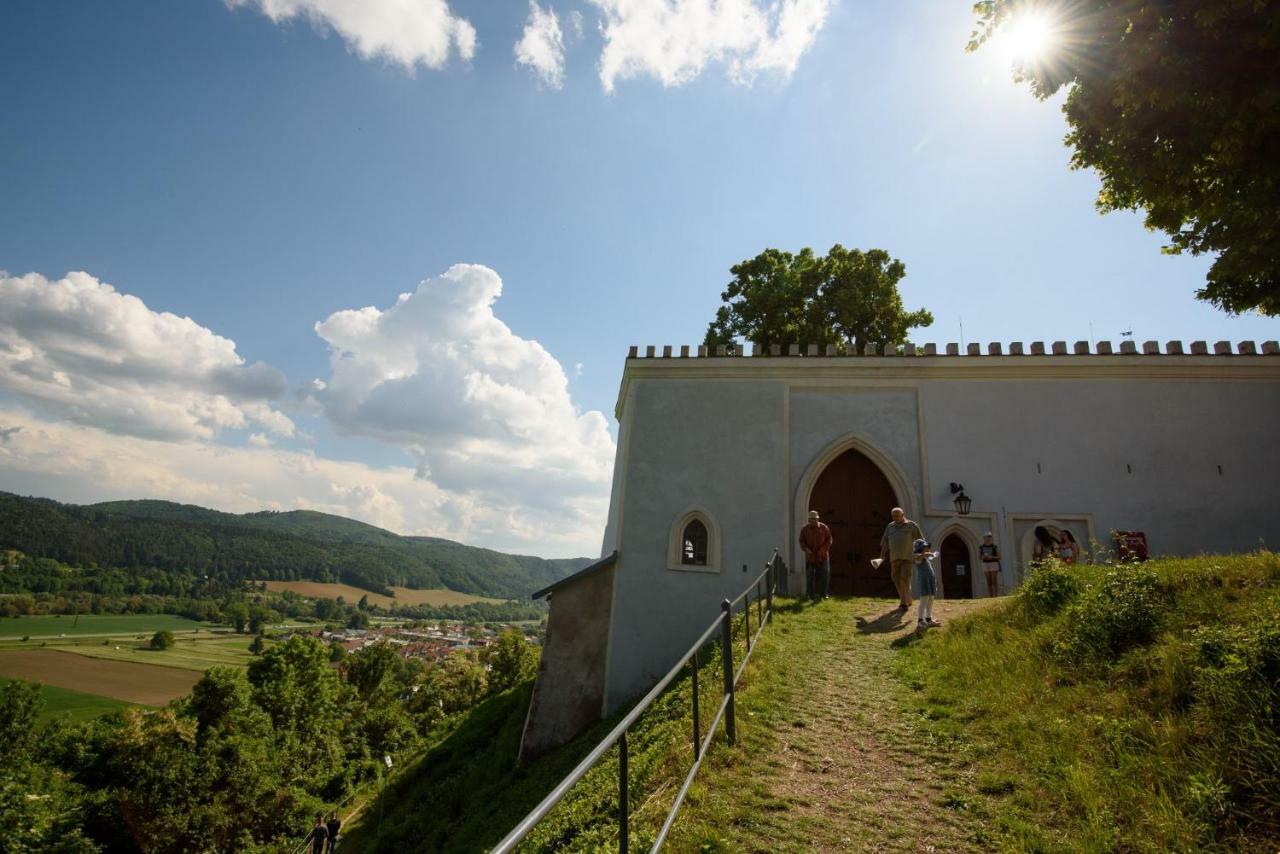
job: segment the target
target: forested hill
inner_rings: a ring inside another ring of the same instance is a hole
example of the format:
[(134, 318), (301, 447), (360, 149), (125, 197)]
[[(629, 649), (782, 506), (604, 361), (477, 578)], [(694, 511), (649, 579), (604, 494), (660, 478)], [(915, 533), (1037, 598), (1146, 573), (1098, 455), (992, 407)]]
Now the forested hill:
[(14, 549), (36, 557), (48, 557), (69, 565), (126, 568), (149, 568), (206, 574), (215, 578), (339, 581), (379, 592), (388, 587), (443, 588), (496, 598), (520, 598), (589, 564), (589, 558), (551, 560), (502, 553), (435, 538), (405, 537), (350, 519), (312, 511), (264, 512), (239, 515), (162, 501), (126, 501), (80, 506), (0, 492), (0, 549)]

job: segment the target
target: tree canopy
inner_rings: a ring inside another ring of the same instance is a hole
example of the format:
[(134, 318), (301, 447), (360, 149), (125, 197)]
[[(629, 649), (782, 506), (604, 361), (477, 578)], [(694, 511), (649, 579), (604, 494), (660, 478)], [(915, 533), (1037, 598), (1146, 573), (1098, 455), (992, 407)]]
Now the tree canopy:
[(1217, 254), (1198, 297), (1232, 314), (1254, 310), (1272, 316), (1280, 314), (1280, 3), (1253, 0), (1077, 0), (1059, 5), (1022, 0), (986, 0), (974, 6), (979, 21), (968, 48), (973, 51), (1018, 15), (1041, 14), (1053, 34), (1043, 54), (1015, 65), (1015, 79), (1028, 82), (1035, 96), (1045, 100), (1067, 86), (1064, 110), (1070, 129), (1065, 143), (1073, 148), (1072, 167), (1096, 169), (1103, 183), (1096, 202), (1100, 211), (1143, 210), (1147, 227), (1168, 233), (1167, 253)]
[(724, 302), (709, 325), (705, 341), (708, 346), (731, 343), (740, 338), (764, 347), (772, 346), (845, 344), (860, 352), (866, 342), (895, 345), (904, 342), (910, 329), (931, 325), (934, 317), (926, 310), (906, 311), (897, 285), (907, 272), (904, 264), (881, 249), (868, 250), (846, 249), (837, 243), (825, 256), (818, 256), (808, 247), (795, 254), (771, 248), (730, 268), (734, 278), (721, 295)]

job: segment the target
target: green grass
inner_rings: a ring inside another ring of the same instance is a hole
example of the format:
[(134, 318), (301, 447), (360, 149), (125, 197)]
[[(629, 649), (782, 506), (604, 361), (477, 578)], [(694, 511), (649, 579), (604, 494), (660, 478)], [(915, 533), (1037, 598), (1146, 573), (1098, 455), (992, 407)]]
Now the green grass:
[[(936, 603), (944, 629), (918, 633), (882, 600), (830, 600), (816, 606), (782, 603), (738, 686), (738, 744), (717, 736), (668, 841), (668, 851), (825, 851), (1272, 851), (1280, 832), (1280, 559), (1262, 554), (1156, 561), (1141, 567), (1082, 566), (1028, 581), (1023, 593), (1005, 600)], [(570, 745), (522, 769), (514, 764), (529, 694), (528, 686), (481, 704), (388, 787), (380, 831), (376, 802), (361, 813), (345, 843), (353, 851), (411, 850), (476, 851), (491, 847), (534, 806), (613, 725), (602, 721)], [(631, 734), (631, 840), (635, 849), (649, 847), (691, 760), (688, 680), (681, 679), (649, 710)], [(521, 850), (606, 851), (617, 849), (617, 753), (616, 748), (540, 823)], [(718, 662), (710, 655), (704, 664), (704, 726), (714, 708)]]
[[(855, 629), (859, 615), (877, 616), (891, 606), (883, 602), (848, 600), (817, 606), (786, 605), (763, 635), (738, 689), (738, 746), (729, 747), (720, 728), (668, 845), (668, 850), (780, 851), (839, 850), (907, 850), (926, 840), (945, 851), (971, 846), (977, 819), (947, 808), (944, 787), (958, 775), (941, 746), (921, 750), (903, 717), (883, 713), (886, 706), (908, 702), (911, 692), (893, 677), (894, 643), (911, 631), (895, 621), (894, 631), (860, 633)], [(416, 850), (477, 851), (493, 847), (617, 722), (603, 721), (563, 749), (520, 769), (514, 764), (529, 696), (527, 687), (486, 702), (388, 788), (381, 833), (376, 803), (366, 807), (344, 842), (350, 851)], [(647, 850), (665, 818), (692, 760), (689, 680), (683, 677), (649, 709), (628, 737), (632, 848)], [(605, 851), (617, 849), (617, 751), (615, 747), (528, 836), (521, 851)], [(703, 734), (718, 703), (720, 663), (713, 646), (702, 659), (701, 697)], [(832, 798), (823, 788), (860, 776), (861, 801), (829, 808)], [(735, 628), (735, 655), (742, 655), (741, 621)], [(845, 738), (851, 726), (864, 737)], [(973, 602), (946, 606), (969, 609)]]
[(1141, 567), (1078, 567), (1029, 582), (1015, 600), (962, 621), (910, 648), (899, 672), (915, 688), (914, 713), (924, 730), (947, 742), (978, 770), (972, 788), (958, 792), (962, 799), (974, 793), (1000, 800), (993, 832), (1001, 848), (1031, 851), (1108, 851), (1273, 850), (1280, 821), (1280, 558), (1266, 554), (1154, 561)]
[[(620, 715), (599, 723), (567, 746), (520, 768), (515, 763), (529, 701), (529, 684), (481, 703), (388, 786), (380, 831), (378, 803), (367, 804), (342, 843), (349, 852), (396, 850), (471, 852), (491, 848), (534, 807), (615, 724)], [(678, 781), (689, 762), (688, 679), (681, 679), (650, 708), (630, 734), (629, 765), (633, 819), (632, 840), (637, 850), (656, 834)], [(536, 829), (520, 850), (598, 851), (616, 847), (618, 751), (616, 747), (582, 779)], [(713, 686), (719, 662), (713, 654), (703, 657), (702, 686)], [(711, 687), (702, 693), (704, 709), (713, 703)]]
[(154, 650), (149, 647), (149, 635), (131, 637), (127, 639), (111, 638), (105, 643), (101, 639), (49, 642), (48, 647), (97, 658), (159, 665), (201, 671), (217, 666), (246, 666), (253, 657), (249, 650), (252, 638), (245, 636), (210, 635), (203, 634), (194, 638), (184, 635), (177, 636), (175, 646), (165, 650)]
[[(131, 708), (132, 704), (110, 698), (93, 695), (47, 685), (39, 685), (42, 707), (39, 720), (42, 725), (56, 718), (64, 719), (74, 722), (89, 720), (105, 714)], [(0, 684), (15, 681), (0, 677)]]
[(13, 640), (28, 636), (33, 640), (42, 640), (62, 636), (149, 633), (165, 629), (175, 632), (190, 631), (207, 625), (178, 616), (165, 614), (115, 615), (85, 615), (62, 615), (20, 616), (0, 619), (0, 640)]

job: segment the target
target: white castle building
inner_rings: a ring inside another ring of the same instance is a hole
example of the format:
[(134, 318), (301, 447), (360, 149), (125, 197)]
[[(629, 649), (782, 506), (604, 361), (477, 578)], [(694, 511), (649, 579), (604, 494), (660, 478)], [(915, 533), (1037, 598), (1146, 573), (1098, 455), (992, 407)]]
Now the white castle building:
[[(731, 350), (631, 348), (616, 409), (620, 430), (602, 561), (541, 592), (551, 596), (547, 639), (521, 750), (528, 757), (568, 740), (583, 727), (631, 702), (664, 674), (715, 617), (720, 601), (739, 594), (777, 548), (790, 568), (790, 591), (802, 589), (804, 562), (796, 538), (809, 510), (818, 510), (833, 532), (832, 595), (892, 596), (888, 572), (871, 568), (891, 507), (902, 506), (941, 554), (940, 581), (944, 598), (986, 596), (976, 548), (989, 530), (1003, 553), (1002, 588), (1017, 585), (1030, 558), (1036, 526), (1071, 531), (1077, 541), (1114, 549), (1113, 532), (1143, 532), (1152, 554), (1246, 551), (1280, 543), (1280, 354), (1277, 342), (1165, 344), (1124, 341), (1116, 351), (1107, 343), (979, 345), (913, 346), (849, 355), (813, 346), (744, 355)], [(952, 485), (961, 486), (971, 505), (962, 516)]]

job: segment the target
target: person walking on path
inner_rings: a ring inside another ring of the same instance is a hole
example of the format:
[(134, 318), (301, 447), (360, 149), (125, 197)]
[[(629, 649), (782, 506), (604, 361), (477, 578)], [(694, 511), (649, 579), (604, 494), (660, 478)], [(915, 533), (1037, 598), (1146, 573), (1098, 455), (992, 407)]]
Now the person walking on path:
[(985, 576), (989, 598), (999, 596), (999, 577), (1001, 569), (999, 547), (993, 542), (993, 534), (990, 530), (983, 535), (983, 541), (980, 547), (980, 558)]
[(341, 825), (341, 821), (337, 816), (336, 812), (332, 811), (326, 824), (327, 836), (327, 849), (326, 854), (332, 854), (335, 850)]
[(918, 598), (917, 613), (917, 629), (940, 626), (942, 622), (932, 619), (932, 604), (937, 592), (936, 575), (931, 562), (935, 554), (926, 540), (921, 538), (914, 541), (913, 548), (914, 578), (914, 592)]
[(810, 598), (816, 601), (827, 597), (829, 593), (830, 561), (830, 553), (833, 537), (829, 527), (820, 521), (820, 514), (816, 511), (809, 511), (808, 522), (800, 531), (799, 542), (805, 554), (806, 564), (806, 592)]
[(914, 562), (913, 549), (916, 540), (923, 540), (923, 533), (917, 523), (906, 518), (905, 511), (899, 507), (894, 507), (891, 512), (892, 520), (886, 528), (881, 541), (881, 555), (890, 562), (892, 579), (900, 599), (898, 612), (906, 612), (911, 605), (912, 571)]
[(310, 844), (312, 854), (324, 854), (328, 835), (326, 824), (325, 826), (323, 815), (317, 815), (315, 824), (304, 841), (304, 845)]

